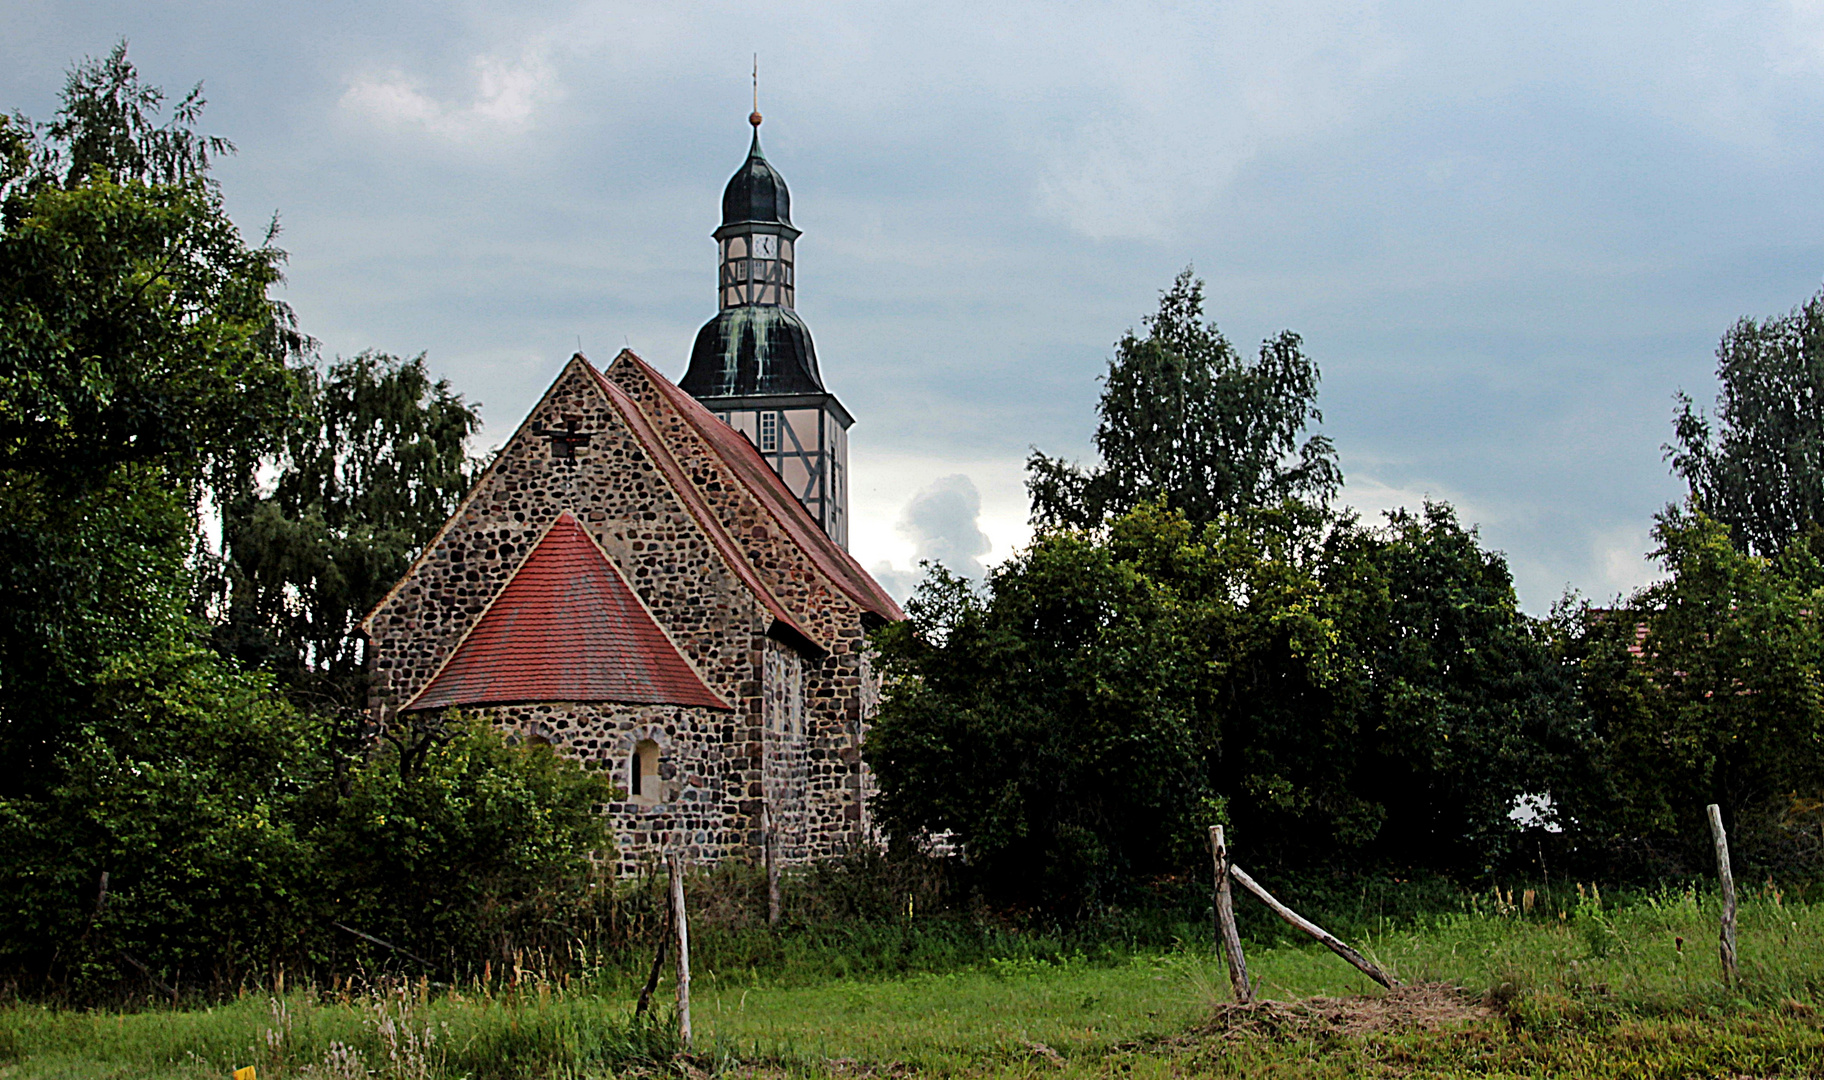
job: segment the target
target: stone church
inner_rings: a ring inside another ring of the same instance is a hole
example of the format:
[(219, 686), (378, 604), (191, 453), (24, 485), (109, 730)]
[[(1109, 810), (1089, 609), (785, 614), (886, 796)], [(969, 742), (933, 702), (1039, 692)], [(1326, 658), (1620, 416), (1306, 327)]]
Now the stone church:
[(769, 842), (782, 864), (835, 854), (867, 836), (870, 778), (859, 753), (878, 687), (864, 647), (866, 631), (904, 614), (848, 553), (847, 411), (823, 383), (810, 333), (795, 309), (796, 229), (785, 182), (760, 151), (757, 112), (750, 155), (725, 188), (719, 228), (718, 312), (697, 335), (686, 374), (677, 385), (628, 350), (601, 369), (574, 355), (448, 522), (361, 625), (370, 642), (371, 707), (382, 724), (414, 711), (458, 709), (487, 717), (515, 738), (543, 741), (610, 774), (624, 795), (609, 806), (624, 874), (674, 850), (699, 863), (760, 858)]

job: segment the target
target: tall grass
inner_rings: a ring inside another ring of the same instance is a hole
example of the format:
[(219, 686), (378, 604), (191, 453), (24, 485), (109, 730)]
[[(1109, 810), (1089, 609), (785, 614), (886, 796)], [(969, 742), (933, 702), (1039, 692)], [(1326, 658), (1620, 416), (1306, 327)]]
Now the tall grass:
[[(680, 1059), (669, 1016), (633, 1021), (634, 970), (616, 963), (554, 977), (524, 968), (442, 989), (421, 981), (253, 993), (205, 1008), (83, 1013), (23, 1004), (0, 1009), (0, 1077), (218, 1078), (251, 1063), (265, 1080), (368, 1076), (400, 1080), (577, 1077), (659, 1071), (714, 1072), (729, 1065), (801, 1075), (907, 1070), (947, 1075), (1053, 1070), (1107, 1074), (1225, 1070), (1244, 1060), (1292, 1074), (1353, 1074), (1376, 1054), (1411, 1055), (1486, 1076), (1475, 1054), (1510, 1055), (1515, 1075), (1553, 1075), (1535, 1062), (1632, 1046), (1619, 1060), (1653, 1063), (1685, 1054), (1697, 1077), (1734, 1061), (1752, 1075), (1762, 1061), (1786, 1060), (1796, 1076), (1824, 1069), (1818, 1010), (1824, 1005), (1824, 905), (1799, 902), (1770, 887), (1746, 895), (1739, 918), (1743, 983), (1724, 987), (1716, 954), (1717, 900), (1710, 893), (1678, 888), (1616, 899), (1587, 886), (1546, 897), (1504, 890), (1459, 898), (1453, 909), (1404, 918), (1352, 939), (1405, 979), (1454, 982), (1493, 1004), (1499, 1016), (1465, 1037), (1250, 1045), (1217, 1060), (1177, 1038), (1229, 995), (1223, 966), (1200, 939), (1153, 947), (1033, 933), (990, 921), (968, 929), (955, 917), (894, 923), (790, 928), (774, 933), (752, 926), (718, 929), (722, 944), (696, 956), (696, 1057)], [(1268, 998), (1380, 992), (1320, 947), (1258, 936), (1248, 941), (1250, 968)], [(848, 968), (822, 962), (850, 951), (858, 957)]]

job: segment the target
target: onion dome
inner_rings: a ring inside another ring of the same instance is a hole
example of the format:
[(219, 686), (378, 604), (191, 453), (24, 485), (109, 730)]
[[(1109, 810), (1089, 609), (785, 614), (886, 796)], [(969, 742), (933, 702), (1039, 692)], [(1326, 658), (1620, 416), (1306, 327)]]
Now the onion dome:
[(688, 370), (679, 386), (697, 399), (824, 393), (811, 334), (803, 321), (792, 309), (771, 305), (726, 308), (701, 328), (693, 349)]
[(790, 228), (790, 195), (785, 181), (763, 156), (758, 139), (757, 124), (748, 158), (727, 184), (723, 198), (723, 227), (747, 224), (779, 224)]

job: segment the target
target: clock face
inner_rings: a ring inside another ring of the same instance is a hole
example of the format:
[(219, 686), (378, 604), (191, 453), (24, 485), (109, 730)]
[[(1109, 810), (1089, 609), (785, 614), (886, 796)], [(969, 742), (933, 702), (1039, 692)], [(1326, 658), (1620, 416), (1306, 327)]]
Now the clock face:
[(761, 234), (754, 237), (754, 257), (761, 259), (777, 259), (777, 236), (770, 234)]

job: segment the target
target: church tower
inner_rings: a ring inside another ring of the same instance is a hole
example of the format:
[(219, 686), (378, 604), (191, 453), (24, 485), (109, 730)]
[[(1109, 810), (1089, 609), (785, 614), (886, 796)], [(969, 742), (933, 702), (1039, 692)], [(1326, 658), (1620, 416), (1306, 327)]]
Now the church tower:
[(823, 385), (810, 332), (795, 310), (795, 250), (800, 231), (790, 223), (790, 196), (784, 180), (763, 156), (758, 137), (761, 115), (756, 111), (749, 119), (755, 130), (749, 156), (724, 189), (722, 224), (712, 234), (719, 244), (719, 312), (698, 333), (687, 372), (679, 385), (723, 421), (746, 436), (833, 541), (847, 549), (847, 430), (854, 421), (846, 409)]

